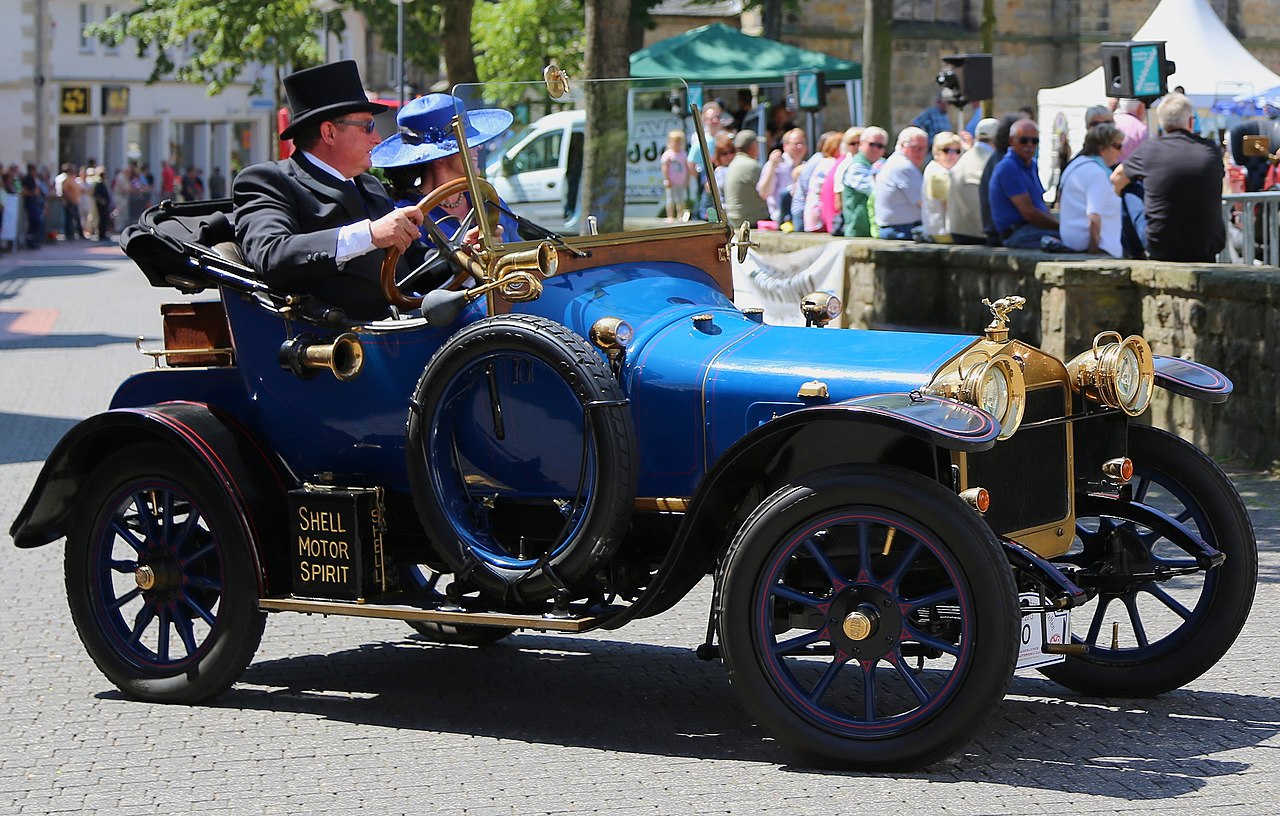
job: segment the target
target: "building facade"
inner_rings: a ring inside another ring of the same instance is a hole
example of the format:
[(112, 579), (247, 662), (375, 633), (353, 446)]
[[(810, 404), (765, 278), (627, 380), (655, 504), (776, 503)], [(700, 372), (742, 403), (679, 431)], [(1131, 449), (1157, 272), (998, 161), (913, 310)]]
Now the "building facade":
[[(82, 165), (91, 159), (113, 171), (133, 160), (157, 173), (163, 159), (178, 167), (195, 166), (208, 174), (215, 166), (226, 172), (272, 156), (274, 132), (274, 79), (269, 70), (258, 69), (216, 96), (208, 96), (204, 86), (173, 82), (146, 83), (154, 62), (150, 56), (139, 57), (131, 41), (112, 48), (85, 34), (85, 27), (120, 10), (129, 0), (6, 0), (0, 28), (0, 106), (11, 114), (0, 120), (0, 162), (54, 166), (64, 161)], [(258, 75), (264, 80), (262, 93), (253, 96), (249, 88)]]
[[(993, 16), (994, 108), (997, 115), (1035, 104), (1037, 90), (1072, 82), (1100, 65), (1099, 45), (1103, 42), (1129, 39), (1158, 4), (1158, 0), (989, 0)], [(984, 0), (893, 0), (893, 90), (892, 123), (877, 123), (894, 130), (905, 125), (934, 99), (941, 54), (980, 52)], [(786, 42), (862, 63), (864, 0), (800, 0), (799, 8), (784, 15), (782, 39)], [(1273, 0), (1208, 0), (1212, 8), (1247, 49), (1270, 69), (1280, 72), (1280, 19)]]

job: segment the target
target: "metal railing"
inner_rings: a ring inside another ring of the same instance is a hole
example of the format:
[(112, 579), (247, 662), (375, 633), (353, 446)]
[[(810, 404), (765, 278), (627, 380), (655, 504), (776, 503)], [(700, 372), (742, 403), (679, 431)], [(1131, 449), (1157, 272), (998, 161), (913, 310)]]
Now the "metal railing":
[(1226, 226), (1227, 244), (1217, 258), (1220, 263), (1252, 264), (1258, 263), (1270, 266), (1280, 266), (1280, 191), (1222, 195), (1222, 217)]

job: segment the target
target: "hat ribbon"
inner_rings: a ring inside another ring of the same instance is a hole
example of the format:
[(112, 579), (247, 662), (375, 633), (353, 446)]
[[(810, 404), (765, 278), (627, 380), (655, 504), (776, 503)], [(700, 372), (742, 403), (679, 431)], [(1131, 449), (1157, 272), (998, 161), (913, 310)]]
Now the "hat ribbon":
[(429, 142), (444, 147), (457, 147), (457, 141), (450, 131), (436, 127), (429, 127), (420, 132), (401, 125), (398, 130), (403, 142), (408, 144), (419, 145)]

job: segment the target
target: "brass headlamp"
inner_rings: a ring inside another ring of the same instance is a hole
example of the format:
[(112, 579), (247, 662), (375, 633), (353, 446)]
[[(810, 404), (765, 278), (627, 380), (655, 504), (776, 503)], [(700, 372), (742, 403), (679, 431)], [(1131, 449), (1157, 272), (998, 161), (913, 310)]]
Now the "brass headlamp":
[(1070, 361), (1067, 366), (1072, 387), (1089, 400), (1122, 410), (1130, 416), (1136, 416), (1144, 412), (1150, 402), (1154, 388), (1154, 365), (1152, 352), (1144, 338), (1135, 335), (1122, 339), (1118, 332), (1106, 331), (1095, 336), (1092, 348)]
[(926, 389), (929, 393), (950, 398), (976, 406), (990, 414), (999, 421), (1001, 428), (998, 438), (1002, 440), (1011, 437), (1019, 427), (1024, 416), (1026, 386), (1022, 367), (1009, 357), (1002, 355), (993, 356), (984, 350), (978, 349), (966, 355), (955, 369), (939, 378)]

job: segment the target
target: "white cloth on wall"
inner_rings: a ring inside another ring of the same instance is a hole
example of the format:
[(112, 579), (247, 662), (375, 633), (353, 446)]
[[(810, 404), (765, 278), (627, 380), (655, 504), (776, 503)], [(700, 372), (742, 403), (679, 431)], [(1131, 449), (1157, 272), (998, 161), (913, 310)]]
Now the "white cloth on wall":
[[(773, 325), (805, 325), (799, 304), (805, 295), (815, 291), (827, 291), (845, 300), (847, 241), (832, 241), (821, 246), (779, 255), (762, 254), (751, 248), (744, 263), (733, 262), (734, 300), (739, 308), (759, 307), (764, 309), (764, 322)], [(843, 312), (828, 325), (840, 328), (846, 327)]]

